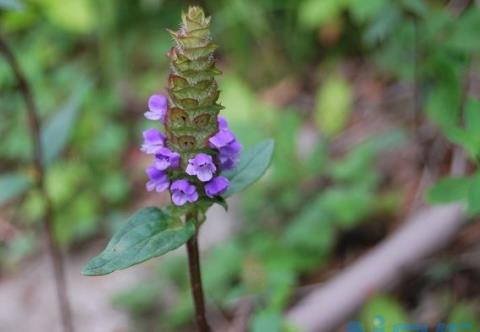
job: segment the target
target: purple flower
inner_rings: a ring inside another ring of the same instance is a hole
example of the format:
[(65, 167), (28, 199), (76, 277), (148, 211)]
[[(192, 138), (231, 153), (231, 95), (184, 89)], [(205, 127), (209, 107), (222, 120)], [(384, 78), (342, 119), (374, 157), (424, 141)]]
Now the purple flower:
[(156, 129), (150, 128), (152, 129), (148, 129), (143, 132), (144, 142), (142, 145), (141, 150), (142, 151), (148, 154), (155, 154), (159, 153), (162, 148), (164, 147), (165, 141), (165, 137), (161, 132)]
[(207, 154), (203, 153), (198, 153), (194, 158), (190, 159), (188, 165), (186, 169), (186, 173), (193, 176), (197, 176), (198, 179), (203, 182), (209, 181), (213, 176), (216, 170), (216, 167), (211, 156)]
[(216, 134), (209, 138), (209, 142), (211, 147), (219, 149), (224, 147), (236, 140), (236, 138), (234, 134), (227, 128), (228, 129), (220, 129)]
[(219, 129), (221, 130), (225, 130), (229, 129), (227, 120), (223, 117), (222, 116), (218, 116), (217, 120)]
[(181, 180), (177, 180), (173, 182), (170, 188), (172, 195), (172, 200), (175, 205), (179, 206), (183, 205), (188, 202), (195, 202), (198, 198), (198, 194), (196, 190), (196, 187), (187, 180), (183, 179)]
[(209, 182), (205, 184), (205, 192), (207, 196), (213, 198), (211, 197), (217, 196), (222, 194), (228, 189), (229, 185), (230, 184), (228, 179), (227, 178), (222, 176), (219, 176), (214, 178)]
[(169, 168), (169, 167), (176, 168), (180, 166), (180, 156), (177, 152), (173, 152), (169, 149), (163, 146), (155, 156), (155, 167), (159, 169), (160, 170), (165, 170)]
[(219, 156), (218, 156), (222, 170), (226, 170), (231, 169), (238, 163), (240, 152), (242, 148), (241, 144), (237, 140), (235, 136), (228, 127), (228, 124), (224, 118), (220, 117), (218, 119), (219, 127), (219, 131), (213, 136), (209, 138), (209, 142), (211, 147), (216, 148), (219, 152)]
[(146, 169), (147, 176), (148, 175), (150, 180), (146, 183), (146, 188), (149, 192), (150, 191), (156, 190), (157, 192), (161, 192), (165, 190), (169, 187), (170, 183), (170, 182), (166, 174), (161, 170), (160, 170), (153, 166), (151, 166)]
[(160, 120), (162, 124), (163, 123), (165, 122), (165, 118), (168, 106), (168, 101), (166, 96), (162, 95), (153, 95), (149, 98), (148, 103), (148, 105), (149, 111), (145, 113), (144, 114), (147, 119), (154, 120)]
[(238, 163), (240, 158), (239, 154), (233, 154), (223, 153), (221, 150), (218, 156), (220, 162), (220, 166), (222, 170), (230, 170), (234, 168), (237, 164)]

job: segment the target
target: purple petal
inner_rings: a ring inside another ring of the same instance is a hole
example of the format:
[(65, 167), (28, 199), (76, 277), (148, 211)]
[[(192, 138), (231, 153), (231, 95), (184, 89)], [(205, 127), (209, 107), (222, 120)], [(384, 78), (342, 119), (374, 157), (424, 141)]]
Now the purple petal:
[(189, 163), (187, 166), (186, 171), (186, 173), (192, 176), (195, 176), (196, 174), (196, 166), (192, 165), (194, 164)]
[(170, 167), (175, 168), (179, 166), (180, 160), (180, 156), (178, 153), (174, 152), (169, 149), (165, 147), (162, 147), (156, 155), (155, 164), (156, 167), (161, 170), (165, 170)]
[(233, 141), (220, 149), (219, 148), (220, 154), (222, 154), (232, 156), (238, 155), (242, 148), (242, 145), (236, 140)]
[(196, 187), (187, 180), (183, 179), (182, 180), (178, 180), (173, 183), (170, 188), (172, 193), (172, 200), (175, 205), (183, 205), (187, 202), (195, 202), (198, 198), (198, 194), (196, 191)]
[(150, 111), (156, 113), (165, 111), (167, 108), (167, 97), (163, 95), (157, 94), (150, 96), (149, 100), (148, 101), (148, 107)]
[(145, 144), (142, 144), (141, 148), (140, 150), (145, 153), (148, 154), (157, 154), (160, 150), (163, 147), (161, 146)]
[(170, 166), (171, 165), (169, 160), (164, 158), (157, 158), (155, 161), (155, 167), (161, 170), (165, 170), (169, 168)]
[(187, 200), (188, 198), (188, 201), (193, 203), (194, 202), (198, 200), (198, 196), (199, 197), (197, 192), (196, 191), (192, 192), (194, 193), (188, 194)]
[(146, 188), (148, 192), (149, 190), (149, 192), (154, 190), (155, 188), (155, 181), (150, 180), (150, 182), (149, 180), (146, 184)]
[(209, 142), (211, 146), (212, 147), (217, 148), (221, 148), (225, 146), (234, 140), (235, 140), (235, 137), (233, 133), (228, 130), (221, 130), (218, 132), (213, 136), (209, 138)]
[(162, 192), (168, 189), (170, 183), (167, 179), (167, 181), (160, 181), (156, 183), (156, 192)]
[(218, 116), (217, 120), (219, 129), (222, 130), (228, 130), (228, 124), (227, 120), (223, 117), (222, 116)]
[(187, 201), (187, 197), (185, 193), (177, 191), (172, 193), (172, 200), (175, 205), (180, 206), (184, 205)]
[(169, 187), (170, 182), (168, 178), (167, 174), (153, 166), (151, 166), (146, 169), (147, 176), (148, 175), (150, 180), (146, 183), (146, 189), (149, 191), (153, 191), (154, 189), (158, 192), (161, 192), (165, 190)]
[(153, 95), (148, 99), (148, 104), (149, 112), (144, 113), (144, 114), (147, 119), (154, 120), (159, 120), (163, 123), (165, 122), (165, 118), (168, 106), (168, 101), (166, 96), (162, 95)]
[(146, 174), (148, 175), (150, 179), (155, 180), (161, 179), (165, 174), (165, 173), (153, 166), (149, 166), (146, 170)]
[(159, 144), (163, 145), (165, 140), (165, 136), (158, 130), (154, 128), (151, 128), (144, 131), (143, 134), (145, 144)]
[(211, 169), (206, 167), (202, 167), (197, 170), (196, 174), (199, 180), (203, 182), (209, 181), (213, 177), (213, 173)]
[(213, 162), (213, 158), (209, 155), (204, 153), (199, 153), (193, 158), (189, 159), (189, 163), (186, 169), (186, 173), (193, 176), (197, 176), (197, 178), (203, 182), (208, 181), (212, 178), (216, 170), (216, 166)]
[(232, 158), (228, 156), (224, 156), (220, 155), (219, 158), (220, 162), (220, 166), (222, 170), (229, 170), (233, 169), (236, 165), (238, 161), (238, 160)]
[(212, 197), (217, 196), (222, 194), (228, 189), (229, 185), (230, 184), (228, 179), (227, 178), (222, 176), (219, 176), (214, 178), (209, 182), (205, 185), (205, 190), (206, 194), (208, 197)]
[(148, 154), (154, 154), (159, 153), (160, 149), (164, 147), (165, 141), (165, 136), (159, 131), (157, 129), (151, 128), (152, 129), (148, 129), (143, 132), (144, 142), (141, 147), (141, 151), (142, 151)]
[(181, 191), (183, 192), (189, 185), (189, 181), (185, 179), (180, 179), (182, 180), (177, 180), (173, 182), (170, 189), (173, 191)]

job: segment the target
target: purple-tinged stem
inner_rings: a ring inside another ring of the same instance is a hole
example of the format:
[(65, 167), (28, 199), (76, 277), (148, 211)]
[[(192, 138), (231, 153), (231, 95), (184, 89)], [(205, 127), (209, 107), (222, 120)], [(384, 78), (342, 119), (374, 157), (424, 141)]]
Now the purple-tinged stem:
[[(187, 248), (189, 268), (191, 291), (194, 305), (195, 315), (195, 319), (197, 326), (199, 332), (210, 332), (210, 328), (209, 328), (205, 313), (205, 303), (201, 275), (198, 240), (198, 229), (197, 227), (195, 233), (187, 243)], [(194, 221), (196, 225), (197, 223), (196, 213), (189, 213), (187, 216), (187, 221)]]

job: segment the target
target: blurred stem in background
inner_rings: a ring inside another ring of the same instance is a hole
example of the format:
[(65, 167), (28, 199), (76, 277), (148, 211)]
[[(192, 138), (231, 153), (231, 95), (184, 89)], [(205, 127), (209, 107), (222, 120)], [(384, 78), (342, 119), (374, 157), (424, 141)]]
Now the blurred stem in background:
[(27, 118), (33, 149), (33, 161), (35, 173), (35, 179), (36, 185), (41, 194), (45, 208), (42, 222), (45, 229), (47, 243), (48, 253), (52, 262), (53, 271), (61, 319), (64, 332), (74, 332), (70, 303), (68, 297), (64, 269), (64, 264), (61, 252), (55, 240), (53, 229), (54, 212), (52, 202), (47, 192), (45, 181), (45, 174), (44, 159), (42, 150), (41, 129), (38, 112), (30, 86), (13, 52), (8, 45), (2, 35), (0, 35), (0, 52), (4, 57), (11, 68), (17, 82), (19, 90), (26, 104)]

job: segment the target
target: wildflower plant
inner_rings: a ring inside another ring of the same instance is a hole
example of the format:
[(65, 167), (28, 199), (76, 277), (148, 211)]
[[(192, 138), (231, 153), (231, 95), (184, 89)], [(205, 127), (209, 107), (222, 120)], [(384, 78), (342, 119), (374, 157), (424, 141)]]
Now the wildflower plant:
[(147, 177), (146, 190), (157, 192), (169, 191), (172, 204), (165, 208), (147, 207), (135, 213), (113, 237), (103, 252), (89, 261), (83, 270), (83, 274), (92, 276), (103, 275), (131, 266), (164, 254), (186, 243), (189, 257), (189, 267), (198, 328), (202, 331), (208, 330), (204, 314), (198, 253), (197, 235), (201, 224), (206, 221), (205, 212), (216, 202), (227, 209), (226, 198), (242, 190), (259, 179), (270, 165), (274, 144), (272, 140), (262, 141), (246, 152), (242, 152), (242, 146), (230, 129), (227, 120), (218, 113), (224, 108), (218, 103), (219, 91), (215, 76), (222, 74), (215, 66), (214, 50), (218, 47), (212, 41), (209, 28), (210, 20), (199, 7), (190, 7), (187, 13), (182, 14), (182, 24), (177, 32), (168, 30), (174, 41), (174, 45), (167, 54), (171, 61), (166, 95), (154, 94), (148, 99), (148, 111), (143, 115), (152, 122), (152, 127), (143, 132), (143, 143), (140, 149), (146, 154), (151, 155), (152, 160), (146, 171)]

